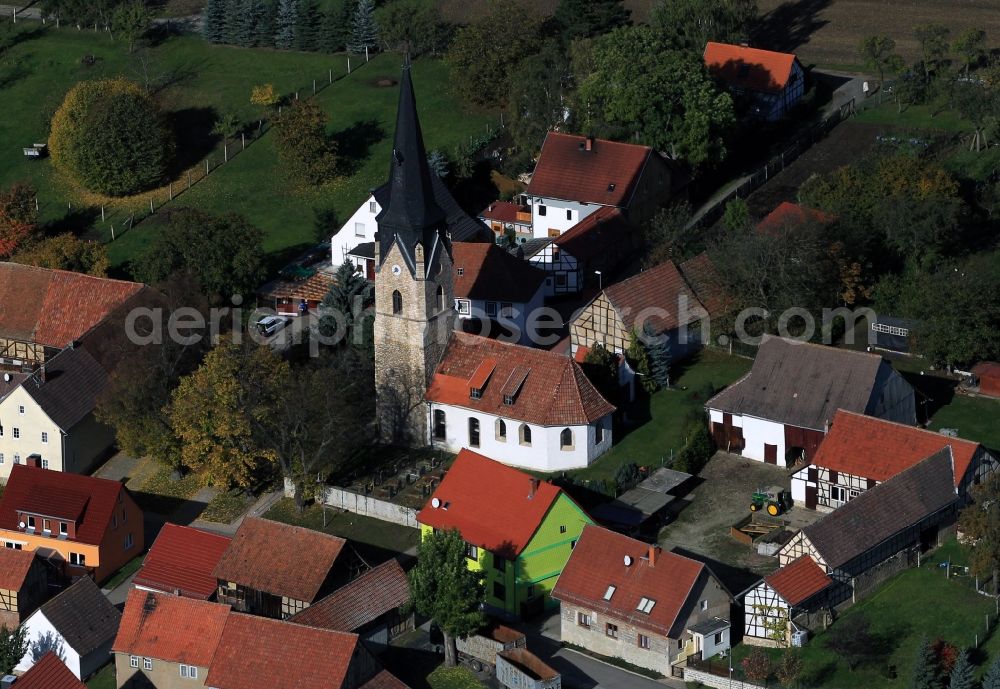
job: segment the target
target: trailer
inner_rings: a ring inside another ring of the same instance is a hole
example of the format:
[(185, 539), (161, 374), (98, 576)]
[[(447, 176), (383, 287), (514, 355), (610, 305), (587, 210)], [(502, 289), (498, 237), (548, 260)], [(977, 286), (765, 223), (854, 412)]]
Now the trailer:
[(496, 677), (501, 686), (507, 689), (561, 689), (561, 675), (543, 662), (536, 656), (524, 648), (516, 648), (510, 650), (497, 653), (496, 660)]
[(492, 624), (471, 637), (455, 639), (459, 659), (477, 672), (488, 671), (492, 672), (497, 665), (497, 653), (526, 648), (526, 638), (524, 634), (508, 627), (496, 623)]

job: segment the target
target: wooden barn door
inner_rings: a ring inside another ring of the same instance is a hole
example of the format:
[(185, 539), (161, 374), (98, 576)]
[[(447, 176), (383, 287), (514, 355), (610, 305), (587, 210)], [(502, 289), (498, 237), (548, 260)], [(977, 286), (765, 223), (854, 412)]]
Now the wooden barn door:
[(764, 443), (764, 459), (766, 463), (777, 465), (777, 445), (769, 444)]
[(818, 487), (813, 485), (814, 486), (807, 485), (805, 488), (805, 507), (815, 509), (818, 502)]

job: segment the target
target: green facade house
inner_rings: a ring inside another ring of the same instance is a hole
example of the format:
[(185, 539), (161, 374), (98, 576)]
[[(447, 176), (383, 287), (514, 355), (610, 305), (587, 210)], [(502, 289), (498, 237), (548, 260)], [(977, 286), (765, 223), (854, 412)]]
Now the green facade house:
[(585, 526), (594, 522), (580, 506), (558, 487), (469, 450), (463, 449), (427, 504), (417, 516), (424, 537), (435, 530), (458, 529), (467, 544), (467, 556), (470, 569), (484, 572), (485, 603), (492, 611), (513, 617), (525, 618), (559, 607), (550, 594)]

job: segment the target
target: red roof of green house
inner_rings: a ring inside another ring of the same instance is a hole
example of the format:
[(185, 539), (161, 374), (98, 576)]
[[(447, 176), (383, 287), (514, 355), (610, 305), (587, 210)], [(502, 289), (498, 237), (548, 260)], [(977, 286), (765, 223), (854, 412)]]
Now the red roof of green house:
[(786, 601), (789, 605), (794, 606), (800, 604), (821, 591), (832, 583), (831, 579), (823, 569), (808, 555), (804, 555), (766, 577), (764, 581)]
[(523, 552), (542, 523), (549, 510), (563, 492), (559, 487), (467, 449), (463, 449), (427, 504), (416, 516), (419, 523), (441, 530), (458, 529), (466, 542), (511, 557), (518, 556)]

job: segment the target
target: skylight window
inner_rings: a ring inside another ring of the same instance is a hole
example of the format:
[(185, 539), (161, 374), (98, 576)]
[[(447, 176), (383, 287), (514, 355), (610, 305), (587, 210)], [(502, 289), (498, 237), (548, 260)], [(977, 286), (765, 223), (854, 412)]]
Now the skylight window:
[(649, 615), (654, 606), (656, 601), (645, 597), (642, 597), (636, 608), (637, 610)]
[(616, 590), (616, 587), (613, 585), (609, 585), (604, 595), (604, 601), (610, 601), (612, 597)]

